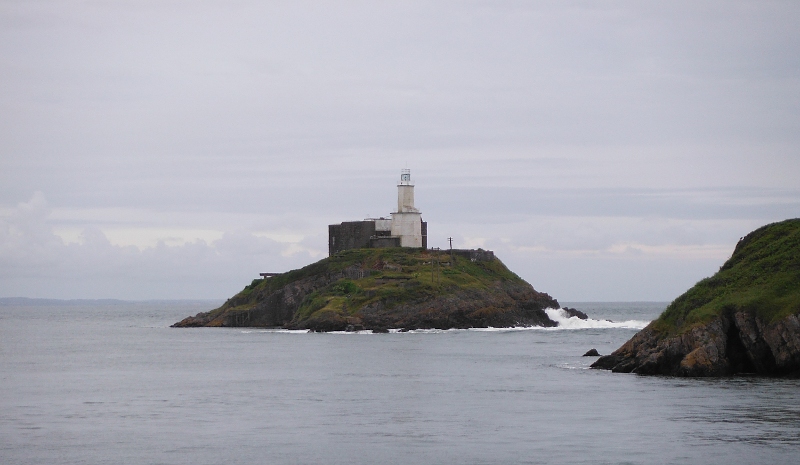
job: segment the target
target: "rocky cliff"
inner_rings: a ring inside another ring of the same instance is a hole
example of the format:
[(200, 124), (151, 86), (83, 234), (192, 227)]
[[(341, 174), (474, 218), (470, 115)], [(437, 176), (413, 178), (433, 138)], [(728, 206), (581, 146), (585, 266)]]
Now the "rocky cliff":
[(800, 372), (800, 218), (765, 226), (749, 234), (738, 243), (732, 256), (714, 276), (701, 281), (670, 304), (661, 316), (610, 355), (599, 358), (591, 367), (621, 372), (683, 376), (728, 376), (738, 374), (755, 374), (769, 376), (799, 376)]
[(306, 267), (263, 280), (256, 280), (218, 309), (188, 317), (172, 326), (177, 327), (215, 326), (282, 327), (292, 329), (309, 329), (318, 331), (355, 330), (383, 331), (389, 328), (410, 329), (438, 328), (503, 327), (522, 325), (555, 326), (544, 311), (545, 307), (559, 308), (558, 302), (547, 294), (538, 292), (529, 284), (510, 271), (496, 258), (476, 260), (461, 256), (426, 250), (393, 248), (389, 249), (357, 249), (345, 251)]

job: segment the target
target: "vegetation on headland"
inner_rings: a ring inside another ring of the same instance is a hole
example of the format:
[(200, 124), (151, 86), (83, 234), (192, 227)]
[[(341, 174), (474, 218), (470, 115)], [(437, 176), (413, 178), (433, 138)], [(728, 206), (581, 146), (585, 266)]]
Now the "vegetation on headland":
[(744, 373), (771, 376), (800, 376), (800, 219), (792, 219), (759, 228), (740, 240), (731, 257), (714, 276), (702, 280), (670, 304), (662, 315), (611, 354), (599, 358), (591, 367), (615, 371), (692, 377), (701, 376), (727, 376)]
[(792, 219), (759, 228), (740, 240), (731, 256), (714, 276), (702, 280), (671, 303), (653, 324), (653, 329), (660, 333), (673, 334), (683, 333), (696, 326), (704, 324), (723, 314), (730, 314), (742, 311), (754, 313), (767, 324), (800, 312), (800, 219)]
[(265, 279), (256, 279), (219, 308), (178, 322), (175, 326), (276, 326), (330, 330), (350, 328), (369, 329), (399, 325), (406, 327), (449, 327), (526, 324), (552, 324), (542, 310), (549, 306), (558, 306), (557, 302), (546, 294), (539, 293), (497, 259), (487, 260), (472, 260), (465, 256), (444, 251), (405, 248), (348, 249), (305, 267)]

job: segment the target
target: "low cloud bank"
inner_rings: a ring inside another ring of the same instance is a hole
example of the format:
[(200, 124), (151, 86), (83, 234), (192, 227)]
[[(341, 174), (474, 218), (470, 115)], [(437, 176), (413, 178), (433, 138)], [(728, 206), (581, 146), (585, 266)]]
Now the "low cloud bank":
[(168, 245), (162, 240), (153, 247), (140, 248), (132, 245), (113, 245), (100, 228), (90, 225), (83, 228), (78, 242), (67, 243), (57, 235), (48, 220), (51, 210), (43, 194), (37, 191), (29, 201), (19, 204), (0, 220), (0, 296), (13, 296), (59, 298), (113, 298), (136, 299), (179, 298), (218, 298), (230, 295), (263, 271), (283, 271), (309, 263), (319, 258), (319, 253), (304, 247), (302, 242), (285, 243), (243, 231), (225, 231), (220, 239), (212, 241), (196, 240), (179, 245)]
[[(109, 222), (74, 219), (71, 227), (80, 232), (66, 241), (58, 232), (69, 219), (54, 213), (44, 194), (37, 191), (29, 200), (2, 212), (0, 219), (0, 297), (163, 299), (219, 299), (229, 297), (263, 272), (281, 272), (299, 268), (326, 256), (325, 218), (318, 218), (320, 233), (310, 236), (304, 223), (277, 233), (240, 229), (219, 232), (217, 240), (170, 236), (146, 246), (109, 239)], [(454, 247), (480, 247), (493, 250), (515, 272), (541, 290), (563, 300), (669, 300), (696, 281), (711, 274), (729, 256), (737, 238), (760, 224), (737, 221), (711, 220), (706, 221), (657, 218), (593, 217), (549, 217), (523, 217), (512, 223), (494, 223), (433, 221), (430, 226), (429, 246), (447, 248), (447, 237), (454, 237)], [(153, 230), (176, 231), (161, 215), (151, 224)], [(141, 215), (131, 223), (141, 226)], [(288, 222), (272, 219), (285, 228)], [(121, 217), (115, 213), (116, 228)]]

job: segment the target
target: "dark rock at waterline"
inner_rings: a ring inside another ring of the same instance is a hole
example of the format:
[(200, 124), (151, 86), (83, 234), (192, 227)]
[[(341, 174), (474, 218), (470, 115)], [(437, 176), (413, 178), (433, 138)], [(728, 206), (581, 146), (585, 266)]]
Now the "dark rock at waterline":
[(583, 355), (584, 357), (591, 356), (600, 356), (600, 355), (596, 349), (592, 348), (584, 354)]
[(588, 318), (587, 314), (576, 309), (575, 308), (563, 307), (562, 309), (568, 316), (569, 317), (578, 317), (578, 318), (583, 320), (587, 320)]
[(800, 319), (795, 314), (775, 322), (769, 323), (748, 312), (737, 312), (729, 315), (723, 315), (706, 324), (695, 327), (686, 333), (665, 338), (649, 326), (640, 332), (610, 355), (599, 358), (591, 367), (611, 370), (615, 372), (693, 377), (728, 376), (736, 374), (753, 374), (776, 376), (798, 377), (800, 373)]
[(372, 329), (372, 333), (389, 333), (389, 329), (385, 327), (376, 327)]

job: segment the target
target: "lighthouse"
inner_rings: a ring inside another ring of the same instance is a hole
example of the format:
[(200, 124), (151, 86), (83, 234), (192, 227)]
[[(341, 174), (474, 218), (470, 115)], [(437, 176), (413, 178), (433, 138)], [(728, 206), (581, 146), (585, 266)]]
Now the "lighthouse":
[(398, 207), (396, 212), (391, 213), (392, 220), (391, 225), (391, 236), (400, 237), (400, 247), (423, 247), (422, 234), (422, 225), (421, 212), (414, 205), (414, 185), (411, 180), (410, 169), (402, 169), (400, 177), (400, 181), (397, 186), (398, 190)]

